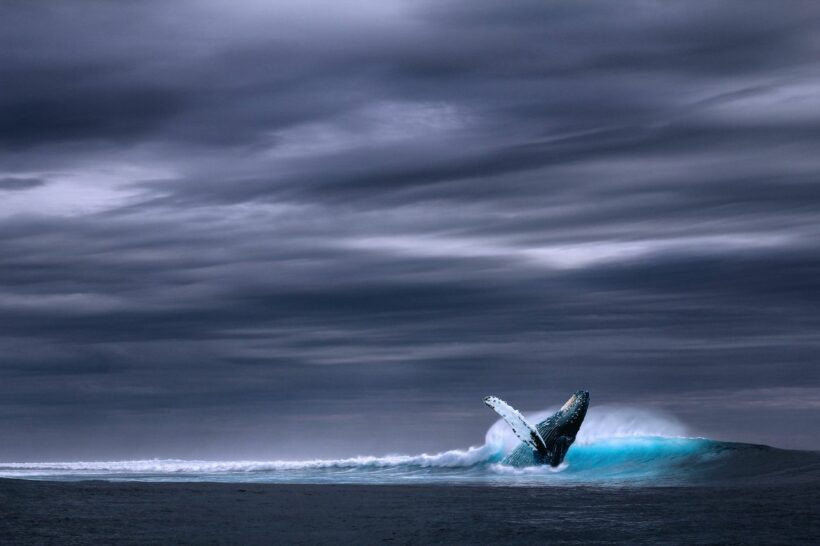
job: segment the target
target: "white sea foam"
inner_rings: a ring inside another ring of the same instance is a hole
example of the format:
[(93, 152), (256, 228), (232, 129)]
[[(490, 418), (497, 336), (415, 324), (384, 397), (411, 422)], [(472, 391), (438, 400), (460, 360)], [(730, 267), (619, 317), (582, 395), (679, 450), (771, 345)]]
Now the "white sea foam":
[[(467, 468), (490, 463), (493, 470), (500, 473), (545, 472), (543, 468), (536, 470), (509, 469), (497, 463), (520, 443), (504, 421), (499, 420), (487, 430), (484, 445), (461, 450), (452, 450), (434, 454), (371, 456), (361, 456), (339, 459), (320, 459), (293, 461), (282, 460), (264, 461), (214, 461), (162, 459), (116, 461), (38, 462), (0, 463), (0, 476), (97, 475), (147, 475), (154, 474), (175, 475), (202, 475), (300, 471), (316, 471), (411, 468), (428, 469), (450, 469)], [(611, 438), (640, 437), (682, 437), (686, 428), (673, 418), (643, 409), (620, 407), (596, 407), (590, 409), (577, 439), (576, 446), (591, 445)], [(534, 424), (546, 418), (557, 410), (550, 409), (526, 415), (527, 419)], [(554, 469), (548, 468), (546, 472), (561, 472), (567, 465)]]
[(303, 470), (335, 469), (408, 467), (431, 468), (449, 468), (468, 467), (488, 461), (499, 455), (491, 446), (486, 445), (465, 450), (452, 450), (435, 454), (371, 456), (362, 456), (340, 459), (321, 459), (294, 461), (279, 460), (269, 461), (207, 461), (168, 459), (133, 460), (121, 461), (93, 461), (26, 463), (0, 463), (0, 476), (12, 473), (18, 475), (26, 471), (37, 473), (56, 471), (90, 473), (136, 473), (140, 474), (163, 473), (189, 473), (200, 474)]

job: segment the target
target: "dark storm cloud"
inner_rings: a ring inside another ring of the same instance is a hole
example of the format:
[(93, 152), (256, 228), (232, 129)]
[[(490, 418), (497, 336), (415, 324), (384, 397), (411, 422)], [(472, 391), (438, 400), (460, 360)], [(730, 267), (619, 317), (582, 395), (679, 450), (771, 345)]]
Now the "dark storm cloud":
[(818, 10), (815, 3), (707, 2), (365, 3), (353, 6), (251, 3), (153, 2), (10, 3), (0, 21), (0, 142), (7, 152), (0, 157), (0, 429), (6, 437), (0, 458), (152, 456), (329, 456), (335, 453), (436, 449), (480, 442), (491, 418), (477, 401), (493, 391), (529, 411), (553, 404), (581, 385), (591, 389), (597, 402), (652, 405), (678, 413), (700, 434), (817, 448), (816, 399), (820, 392), (816, 361), (820, 275), (818, 161)]

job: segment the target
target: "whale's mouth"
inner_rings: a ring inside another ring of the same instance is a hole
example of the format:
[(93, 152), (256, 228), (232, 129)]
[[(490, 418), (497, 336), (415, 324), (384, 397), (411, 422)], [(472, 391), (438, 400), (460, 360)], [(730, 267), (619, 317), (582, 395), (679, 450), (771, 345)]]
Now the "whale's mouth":
[(559, 411), (564, 412), (569, 412), (576, 404), (578, 398), (577, 394), (573, 394), (562, 406)]

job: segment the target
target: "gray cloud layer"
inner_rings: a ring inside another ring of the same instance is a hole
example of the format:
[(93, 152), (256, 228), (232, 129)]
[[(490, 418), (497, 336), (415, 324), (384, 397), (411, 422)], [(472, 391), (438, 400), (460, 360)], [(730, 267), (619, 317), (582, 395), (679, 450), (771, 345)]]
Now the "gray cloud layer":
[(555, 404), (579, 386), (591, 389), (594, 403), (648, 405), (680, 415), (698, 434), (820, 449), (818, 348), (820, 168), (819, 15), (816, 2), (518, 2), (366, 2), (351, 6), (275, 3), (143, 2), (136, 4), (88, 1), (65, 5), (43, 2), (9, 3), (0, 22), (0, 146), (0, 426), (2, 459), (145, 456), (291, 456), (435, 449), (480, 442), (491, 419), (479, 399), (497, 393), (527, 411)]

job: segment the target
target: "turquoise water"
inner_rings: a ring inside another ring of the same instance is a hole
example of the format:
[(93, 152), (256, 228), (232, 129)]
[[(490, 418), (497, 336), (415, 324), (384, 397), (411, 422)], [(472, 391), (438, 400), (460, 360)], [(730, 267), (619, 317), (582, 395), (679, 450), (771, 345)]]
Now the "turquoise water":
[[(521, 443), (501, 419), (488, 428), (482, 445), (432, 454), (362, 456), (338, 459), (214, 461), (163, 459), (108, 461), (27, 462), (0, 462), (0, 477), (57, 480), (168, 481), (286, 483), (439, 484), (443, 483), (536, 486), (629, 486), (680, 485), (772, 479), (787, 480), (820, 476), (820, 453), (789, 451), (769, 447), (691, 437), (683, 425), (670, 416), (639, 408), (597, 406), (589, 411), (575, 443), (559, 467), (537, 466), (514, 468), (501, 462)], [(556, 410), (548, 409), (526, 416), (532, 422), (539, 422)]]
[(397, 455), (340, 459), (292, 461), (223, 461), (153, 460), (47, 463), (0, 463), (0, 477), (59, 480), (180, 481), (283, 483), (446, 483), (535, 486), (599, 485), (683, 485), (708, 481), (733, 480), (818, 472), (820, 457), (817, 453), (788, 451), (755, 445), (720, 442), (699, 438), (678, 438), (647, 436), (603, 438), (590, 443), (572, 446), (563, 465), (556, 468), (541, 466), (515, 468), (501, 464), (506, 451), (499, 446), (487, 444), (465, 450), (456, 450), (430, 455)]

